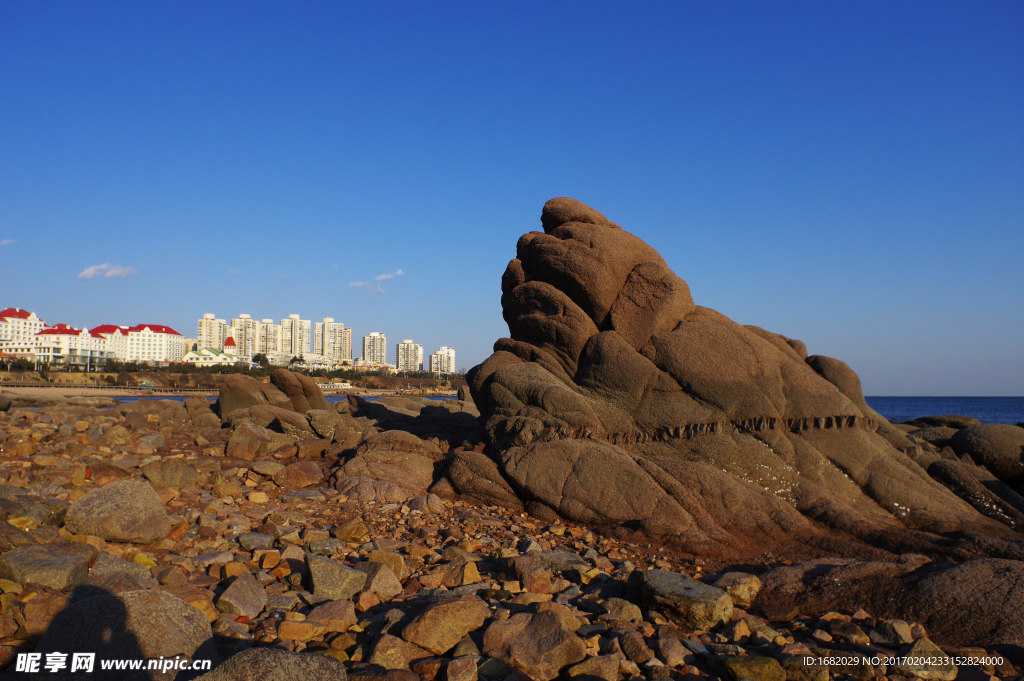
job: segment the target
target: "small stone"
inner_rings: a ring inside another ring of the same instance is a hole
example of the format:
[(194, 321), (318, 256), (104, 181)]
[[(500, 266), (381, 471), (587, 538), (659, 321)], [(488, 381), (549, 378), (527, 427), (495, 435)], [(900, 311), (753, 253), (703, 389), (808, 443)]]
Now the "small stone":
[(569, 668), (566, 673), (569, 678), (583, 677), (589, 680), (617, 681), (619, 674), (619, 659), (613, 655), (600, 655), (592, 657)]
[(910, 625), (906, 622), (901, 620), (885, 620), (880, 624), (869, 632), (869, 636), (872, 643), (881, 646), (896, 649), (913, 642)]
[(312, 554), (306, 554), (306, 563), (316, 596), (333, 600), (340, 599), (348, 599), (364, 588), (367, 578), (366, 574), (325, 557)]
[(655, 652), (659, 659), (668, 667), (680, 667), (693, 661), (693, 654), (681, 644), (678, 639), (671, 637), (657, 639), (654, 645)]
[(269, 496), (264, 492), (258, 491), (254, 491), (249, 494), (247, 498), (249, 502), (254, 503), (265, 503), (269, 501)]
[(446, 677), (446, 681), (477, 681), (478, 677), (478, 673), (476, 660), (470, 657), (463, 657), (451, 660), (448, 664), (445, 673)]
[(929, 681), (951, 681), (957, 677), (958, 670), (949, 656), (926, 637), (921, 637), (911, 644), (900, 649), (896, 661), (889, 668), (890, 673), (894, 672), (908, 677), (915, 677)]
[(252, 620), (263, 610), (267, 602), (267, 596), (259, 582), (249, 573), (245, 572), (235, 578), (225, 591), (216, 600), (215, 605), (220, 612), (247, 617)]
[(249, 532), (239, 535), (238, 540), (239, 545), (247, 551), (253, 551), (259, 549), (269, 548), (273, 545), (275, 538), (266, 534), (255, 532)]
[(645, 572), (640, 582), (644, 602), (650, 607), (661, 610), (680, 624), (694, 630), (708, 630), (718, 624), (729, 620), (733, 610), (732, 600), (724, 591), (693, 579), (682, 574), (659, 569)]
[(349, 600), (336, 600), (318, 605), (307, 614), (309, 619), (322, 623), (328, 632), (344, 632), (357, 623), (354, 604)]
[(275, 483), (283, 487), (299, 488), (312, 486), (320, 482), (323, 478), (323, 474), (319, 466), (315, 462), (308, 460), (304, 460), (289, 465), (274, 475), (273, 479)]
[(715, 582), (714, 586), (724, 590), (731, 598), (735, 606), (745, 610), (749, 609), (760, 590), (762, 585), (761, 581), (757, 576), (740, 572), (730, 572), (725, 574)]
[(369, 533), (369, 528), (358, 518), (354, 518), (341, 524), (332, 531), (332, 536), (341, 541), (354, 543), (363, 541)]
[(377, 562), (363, 562), (355, 565), (355, 569), (367, 575), (363, 588), (372, 591), (384, 600), (392, 598), (404, 592), (404, 588), (396, 576), (387, 565)]
[(326, 632), (326, 628), (322, 623), (310, 620), (300, 621), (284, 620), (278, 624), (278, 638), (285, 640), (309, 641), (311, 639), (322, 635)]
[(412, 620), (401, 632), (402, 638), (438, 655), (442, 655), (454, 646), (470, 632), (479, 629), (491, 613), (487, 604), (477, 596), (467, 596), (456, 600), (446, 601), (430, 606)]
[(285, 465), (279, 463), (271, 460), (261, 460), (253, 462), (251, 469), (257, 473), (268, 477), (272, 477), (285, 468)]
[(638, 606), (626, 600), (618, 598), (609, 598), (603, 604), (606, 613), (615, 619), (630, 622), (640, 622), (644, 619), (641, 610)]
[(775, 658), (756, 656), (742, 656), (734, 655), (724, 658), (724, 666), (728, 676), (733, 681), (738, 681), (742, 679), (750, 679), (754, 681), (786, 681), (788, 675)]

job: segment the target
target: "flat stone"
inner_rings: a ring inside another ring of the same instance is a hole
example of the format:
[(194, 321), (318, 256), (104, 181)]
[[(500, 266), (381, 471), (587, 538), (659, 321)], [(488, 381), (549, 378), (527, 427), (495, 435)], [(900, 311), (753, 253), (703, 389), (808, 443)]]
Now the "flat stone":
[(297, 681), (315, 680), (320, 681), (346, 681), (346, 670), (343, 664), (330, 656), (304, 653), (295, 653), (269, 647), (257, 647), (235, 654), (220, 666), (194, 680), (197, 681)]
[(490, 615), (490, 608), (483, 600), (476, 596), (467, 596), (458, 599), (445, 601), (429, 606), (412, 620), (401, 632), (402, 638), (438, 655), (442, 655), (453, 647), (470, 632), (479, 629)]
[(885, 620), (869, 632), (869, 638), (873, 644), (885, 647), (896, 649), (913, 642), (910, 625), (906, 622), (901, 620)]
[(452, 660), (448, 664), (445, 671), (446, 681), (477, 681), (478, 677), (478, 673), (476, 660), (470, 657), (463, 657)]
[(235, 578), (224, 592), (214, 601), (218, 610), (227, 614), (243, 616), (253, 619), (262, 612), (267, 603), (268, 598), (263, 588), (255, 578), (247, 571)]
[(728, 621), (732, 615), (733, 605), (731, 598), (722, 590), (705, 584), (682, 574), (661, 569), (644, 572), (640, 581), (641, 594), (647, 606), (663, 612), (678, 623), (692, 630), (708, 630), (720, 623)]
[(110, 554), (102, 550), (96, 557), (89, 571), (90, 576), (103, 577), (122, 574), (129, 575), (141, 588), (150, 588), (158, 583), (153, 577), (151, 571), (145, 567), (141, 565)]
[(306, 561), (313, 587), (314, 595), (332, 600), (341, 599), (349, 599), (358, 592), (362, 590), (367, 580), (367, 575), (360, 571), (338, 563), (328, 558), (311, 554), (306, 554)]
[(238, 542), (241, 547), (248, 551), (253, 551), (259, 549), (271, 548), (274, 544), (275, 538), (266, 534), (255, 532), (248, 532), (238, 536)]
[(286, 501), (291, 500), (305, 500), (322, 502), (326, 500), (325, 495), (319, 490), (301, 490), (283, 494), (277, 497), (277, 499)]
[(272, 477), (286, 467), (284, 465), (272, 460), (261, 460), (253, 462), (251, 468), (252, 470), (264, 476)]
[(317, 484), (323, 479), (323, 474), (319, 466), (315, 462), (308, 460), (303, 460), (289, 465), (274, 475), (273, 479), (275, 483), (283, 487), (297, 488), (308, 487)]
[(0, 557), (0, 576), (21, 584), (36, 583), (61, 591), (72, 588), (82, 583), (88, 575), (90, 561), (96, 554), (96, 548), (83, 544), (57, 545), (32, 545), (13, 550)]
[(724, 657), (724, 667), (729, 678), (735, 681), (742, 679), (750, 679), (754, 681), (786, 681), (787, 674), (778, 661), (773, 658), (758, 656), (744, 656), (736, 655)]
[(344, 632), (357, 622), (354, 604), (351, 600), (334, 600), (315, 606), (308, 614), (308, 618), (322, 623), (329, 632)]
[(359, 542), (365, 539), (369, 533), (369, 527), (359, 518), (354, 518), (344, 522), (335, 528), (332, 532), (332, 536), (341, 541), (346, 542)]

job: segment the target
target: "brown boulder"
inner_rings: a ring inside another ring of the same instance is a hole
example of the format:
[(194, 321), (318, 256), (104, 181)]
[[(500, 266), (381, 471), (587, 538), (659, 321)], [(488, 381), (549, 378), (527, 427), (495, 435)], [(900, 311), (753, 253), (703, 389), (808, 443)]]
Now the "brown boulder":
[(476, 596), (466, 596), (455, 600), (443, 601), (430, 606), (412, 620), (401, 632), (402, 638), (438, 655), (442, 655), (453, 647), (467, 634), (480, 628), (490, 615), (490, 610), (486, 602)]
[(980, 424), (961, 429), (950, 440), (951, 447), (959, 454), (968, 454), (977, 463), (986, 467), (999, 479), (1012, 484), (1024, 480), (1024, 428), (1006, 424)]
[(330, 409), (329, 405), (315, 381), (307, 376), (281, 368), (273, 371), (270, 377), (271, 383), (287, 396), (290, 401), (293, 410), (304, 414), (311, 409)]
[(997, 543), (1020, 536), (977, 511), (908, 458), (916, 443), (866, 405), (858, 376), (840, 360), (807, 354), (804, 344), (756, 327), (741, 326), (716, 311), (694, 305), (688, 289), (654, 249), (589, 207), (561, 197), (546, 203), (542, 216), (543, 232), (524, 234), (502, 278), (502, 308), (512, 336), (495, 342), (494, 353), (466, 377), (486, 430), (488, 455), (455, 452), (448, 477), (459, 492), (514, 508), (507, 488), (529, 509), (549, 509), (566, 519), (672, 536), (691, 550), (751, 556), (788, 550), (801, 555), (825, 551), (876, 558), (890, 551), (949, 551), (951, 545), (934, 534), (956, 532), (989, 536)]
[(563, 668), (581, 661), (585, 658), (586, 644), (580, 638), (566, 628), (563, 621), (556, 612), (549, 610), (533, 614), (523, 613), (517, 614), (506, 620), (494, 621), (486, 630), (483, 640), (483, 653), (500, 660), (533, 678), (548, 681), (557, 677)]

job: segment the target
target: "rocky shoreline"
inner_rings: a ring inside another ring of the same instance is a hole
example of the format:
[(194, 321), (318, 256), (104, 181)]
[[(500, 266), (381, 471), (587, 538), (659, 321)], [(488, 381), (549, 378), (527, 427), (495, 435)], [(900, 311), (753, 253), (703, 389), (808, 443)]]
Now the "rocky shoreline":
[[(355, 399), (328, 409), (299, 411), (267, 404), (232, 408), (228, 429), (206, 401), (143, 400), (125, 405), (13, 407), (0, 416), (0, 525), (1, 657), (11, 678), (26, 678), (12, 665), (18, 653), (95, 650), (102, 657), (174, 657), (215, 660), (207, 679), (364, 677), (391, 681), (498, 679), (739, 679), (914, 678), (933, 679), (1017, 677), (1006, 646), (954, 645), (922, 624), (859, 609), (811, 611), (785, 596), (814, 572), (818, 581), (837, 583), (878, 569), (869, 562), (847, 559), (790, 564), (772, 560), (739, 566), (678, 551), (641, 535), (624, 539), (574, 522), (541, 520), (516, 509), (488, 506), (456, 494), (442, 471), (455, 454), (484, 448), (472, 402), (388, 398), (376, 404)], [(944, 652), (983, 665), (901, 664), (896, 658), (933, 658)], [(108, 621), (124, 632), (107, 644), (93, 636), (88, 623)], [(922, 567), (928, 558), (910, 556), (888, 577)], [(188, 672), (154, 673), (145, 678), (191, 678)], [(307, 386), (306, 404), (318, 398)]]

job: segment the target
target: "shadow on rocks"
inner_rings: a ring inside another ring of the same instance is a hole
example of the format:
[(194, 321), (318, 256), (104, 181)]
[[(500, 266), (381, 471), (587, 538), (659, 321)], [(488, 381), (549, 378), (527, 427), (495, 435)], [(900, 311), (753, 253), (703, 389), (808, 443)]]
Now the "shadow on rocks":
[[(67, 605), (55, 615), (33, 650), (38, 667), (20, 669), (17, 654), (1, 675), (0, 679), (123, 681), (191, 681), (219, 663), (209, 622), (204, 614), (173, 595), (158, 590), (135, 590), (115, 592), (96, 586), (82, 585), (71, 591)], [(75, 663), (76, 653), (94, 655), (91, 667)], [(155, 669), (148, 669), (151, 660), (155, 660)], [(193, 670), (192, 665), (200, 661), (199, 669)]]

